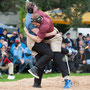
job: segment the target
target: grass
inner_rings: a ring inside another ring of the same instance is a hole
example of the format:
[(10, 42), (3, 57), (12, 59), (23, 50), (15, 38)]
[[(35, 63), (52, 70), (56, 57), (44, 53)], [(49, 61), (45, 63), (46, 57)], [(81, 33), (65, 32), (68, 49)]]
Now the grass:
[[(7, 79), (8, 75), (1, 75), (5, 78), (1, 79), (0, 77), (0, 82), (7, 82), (20, 80), (26, 78), (33, 78), (33, 76), (32, 75), (27, 73), (22, 73), (24, 74), (18, 74), (20, 75), (15, 74), (15, 79), (13, 80), (9, 80)], [(45, 74), (44, 73), (43, 78), (53, 77), (60, 76), (62, 75), (57, 73), (54, 73), (50, 74)], [(70, 76), (89, 76), (90, 74), (90, 73), (83, 73), (79, 74), (71, 73)]]

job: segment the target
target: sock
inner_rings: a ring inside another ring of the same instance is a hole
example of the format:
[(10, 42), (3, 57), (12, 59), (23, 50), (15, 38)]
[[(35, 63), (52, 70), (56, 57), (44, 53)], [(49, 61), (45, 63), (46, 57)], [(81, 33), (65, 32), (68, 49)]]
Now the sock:
[(70, 80), (70, 77), (69, 76), (65, 76), (64, 79), (65, 81), (66, 79)]

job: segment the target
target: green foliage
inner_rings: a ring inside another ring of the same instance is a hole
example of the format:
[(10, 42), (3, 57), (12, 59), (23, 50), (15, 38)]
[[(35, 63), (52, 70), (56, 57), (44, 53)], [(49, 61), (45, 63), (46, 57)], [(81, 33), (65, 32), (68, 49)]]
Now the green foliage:
[(19, 6), (23, 6), (25, 4), (25, 0), (0, 0), (0, 12), (6, 13), (11, 11), (17, 13), (18, 9), (19, 11)]
[(19, 25), (20, 33), (21, 31), (24, 35), (24, 24), (23, 19), (24, 19), (26, 15), (26, 11), (24, 7), (18, 7), (20, 8), (19, 12), (19, 16), (20, 22), (19, 20)]
[(75, 27), (75, 29), (79, 27), (85, 27), (86, 26), (87, 28), (87, 24), (83, 24), (81, 23), (83, 14), (89, 11), (90, 9), (90, 0), (67, 0), (69, 1), (65, 0), (62, 0), (60, 3), (60, 7), (63, 11), (63, 16), (65, 13), (64, 19), (66, 22), (68, 17), (70, 21), (70, 27)]

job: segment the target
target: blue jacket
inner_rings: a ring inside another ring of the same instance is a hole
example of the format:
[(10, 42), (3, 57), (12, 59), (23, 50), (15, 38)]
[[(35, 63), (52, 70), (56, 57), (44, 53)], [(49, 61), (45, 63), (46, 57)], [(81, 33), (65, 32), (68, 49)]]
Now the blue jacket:
[(25, 25), (27, 29), (28, 29), (30, 34), (35, 35), (37, 35), (30, 30), (35, 28), (33, 24), (31, 22), (31, 18), (32, 14), (28, 13), (26, 15), (25, 21)]
[(18, 60), (22, 59), (23, 58), (22, 55), (23, 57), (22, 47), (18, 47), (20, 48), (18, 49), (17, 50), (15, 46), (13, 49), (13, 59), (14, 57), (13, 62), (14, 63)]
[(32, 53), (27, 46), (24, 50), (24, 60), (29, 60), (27, 59), (32, 60), (33, 58)]

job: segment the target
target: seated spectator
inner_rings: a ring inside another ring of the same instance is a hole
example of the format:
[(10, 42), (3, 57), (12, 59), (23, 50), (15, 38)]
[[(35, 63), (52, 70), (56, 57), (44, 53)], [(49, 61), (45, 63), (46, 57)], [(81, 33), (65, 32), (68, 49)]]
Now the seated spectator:
[(15, 40), (15, 46), (12, 51), (13, 51), (13, 59), (14, 57), (13, 63), (18, 65), (19, 67), (18, 73), (16, 74), (19, 74), (23, 71), (26, 66), (24, 62), (24, 60), (23, 56), (24, 50), (21, 46), (21, 44), (19, 40)]
[(14, 35), (10, 38), (10, 44), (11, 46), (14, 42), (15, 44), (15, 39), (18, 38), (18, 33), (14, 31), (12, 34)]
[(7, 35), (7, 29), (3, 29), (3, 33), (2, 33), (1, 37), (4, 37), (4, 39), (7, 43), (8, 41), (8, 46), (10, 46), (10, 41), (8, 36)]
[[(15, 76), (13, 76), (13, 63), (8, 59), (7, 52), (6, 52), (6, 49), (7, 49), (5, 45), (2, 45), (1, 50), (0, 50), (0, 73), (2, 73), (2, 71), (9, 69), (9, 74), (7, 79), (15, 79)], [(0, 74), (0, 75), (2, 75)], [(1, 76), (0, 77), (1, 77)]]
[(77, 70), (76, 73), (86, 72), (86, 68), (85, 61), (86, 63), (85, 59), (84, 48), (81, 48), (78, 53), (76, 57), (76, 61), (75, 62)]
[[(20, 47), (24, 49), (26, 48), (26, 45), (25, 44), (21, 42), (19, 38), (16, 38), (15, 41), (18, 40), (20, 42), (21, 46)], [(11, 46), (10, 51), (10, 52), (13, 56), (13, 48), (15, 48), (15, 44), (14, 42)]]
[(20, 41), (26, 45), (26, 37), (24, 37), (22, 33), (19, 33), (18, 37), (20, 38)]
[(0, 49), (2, 45), (5, 45), (8, 49), (8, 43), (6, 42), (4, 37), (0, 37)]
[(86, 68), (86, 72), (90, 72), (90, 41), (88, 41), (88, 47), (89, 48), (85, 49), (84, 55), (85, 53), (85, 62)]
[(29, 69), (33, 67), (33, 58), (32, 53), (27, 46), (24, 51), (24, 61), (27, 67), (27, 65), (29, 65)]
[(85, 56), (86, 64), (89, 64), (90, 66), (90, 41), (88, 41), (88, 47), (89, 48), (85, 49)]
[(79, 41), (79, 45), (76, 47), (74, 48), (79, 51), (81, 49), (79, 48), (84, 48), (84, 44), (83, 41)]

